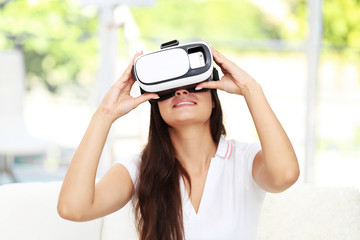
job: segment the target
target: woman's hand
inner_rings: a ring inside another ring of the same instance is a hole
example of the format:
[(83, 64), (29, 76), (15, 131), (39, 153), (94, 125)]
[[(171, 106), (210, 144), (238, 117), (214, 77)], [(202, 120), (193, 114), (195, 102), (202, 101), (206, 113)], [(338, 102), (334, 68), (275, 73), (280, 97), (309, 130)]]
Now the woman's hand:
[(149, 93), (143, 94), (137, 97), (132, 97), (130, 94), (131, 89), (135, 81), (132, 74), (132, 67), (136, 58), (142, 54), (142, 52), (135, 54), (131, 62), (120, 78), (114, 83), (103, 99), (98, 109), (102, 113), (109, 117), (112, 122), (136, 108), (140, 104), (151, 99), (158, 98), (158, 95), (154, 93)]
[(254, 85), (257, 85), (257, 83), (249, 74), (239, 67), (233, 62), (227, 58), (215, 49), (211, 47), (212, 52), (214, 60), (221, 69), (224, 75), (219, 81), (206, 81), (201, 83), (197, 85), (196, 89), (208, 88), (213, 89), (219, 89), (225, 91), (229, 93), (241, 95), (245, 96), (248, 90), (248, 88)]

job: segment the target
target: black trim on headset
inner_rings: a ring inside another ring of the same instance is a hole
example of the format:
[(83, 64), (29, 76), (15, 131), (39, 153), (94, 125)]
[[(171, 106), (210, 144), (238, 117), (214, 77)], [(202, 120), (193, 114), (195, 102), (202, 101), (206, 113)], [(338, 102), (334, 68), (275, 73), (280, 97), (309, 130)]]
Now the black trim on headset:
[(160, 48), (162, 49), (170, 47), (179, 45), (179, 41), (177, 40), (171, 40), (173, 41), (166, 42), (161, 44)]
[[(160, 98), (156, 99), (150, 99), (149, 102), (159, 102), (170, 98), (175, 96), (175, 92), (179, 89), (177, 89), (175, 90), (170, 93), (160, 96)], [(188, 90), (186, 91), (193, 92), (203, 92), (209, 90), (211, 89), (206, 89), (206, 88), (198, 90), (195, 90), (195, 88), (190, 88), (185, 90)]]
[[(165, 100), (175, 96), (175, 92), (180, 89), (185, 89), (189, 91), (190, 92), (201, 92), (209, 90), (211, 90), (206, 88), (198, 90), (195, 90), (196, 85), (199, 84), (198, 82), (197, 84), (193, 84), (188, 86), (181, 87), (169, 90), (166, 90), (163, 94), (159, 93), (158, 94), (160, 98), (156, 99), (150, 99), (149, 102), (157, 102)], [(219, 75), (217, 70), (214, 66), (212, 75), (209, 79), (213, 81), (218, 81), (219, 79)], [(148, 93), (145, 91), (140, 87), (141, 94)]]

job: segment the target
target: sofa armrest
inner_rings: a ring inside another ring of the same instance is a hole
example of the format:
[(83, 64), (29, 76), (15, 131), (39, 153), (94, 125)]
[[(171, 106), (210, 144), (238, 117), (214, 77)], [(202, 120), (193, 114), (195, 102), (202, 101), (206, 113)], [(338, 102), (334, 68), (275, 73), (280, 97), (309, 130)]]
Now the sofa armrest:
[(25, 183), (9, 184), (0, 186), (0, 239), (13, 240), (25, 239), (28, 240), (77, 240), (81, 239), (92, 240), (101, 240), (102, 219), (79, 223), (65, 220), (60, 217), (57, 212), (57, 202), (58, 196), (61, 186), (61, 182), (50, 182), (48, 183)]
[(258, 231), (258, 240), (269, 240), (274, 239), (278, 240), (287, 239), (296, 240), (339, 239), (356, 240), (360, 239), (360, 190), (353, 188), (331, 187), (321, 187), (309, 185), (303, 185), (299, 184), (284, 192), (279, 194), (267, 194), (261, 213)]

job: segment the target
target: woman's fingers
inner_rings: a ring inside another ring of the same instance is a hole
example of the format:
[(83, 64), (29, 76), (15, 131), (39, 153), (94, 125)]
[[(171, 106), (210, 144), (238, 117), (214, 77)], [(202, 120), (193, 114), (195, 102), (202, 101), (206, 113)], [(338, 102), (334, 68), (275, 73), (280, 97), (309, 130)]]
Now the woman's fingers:
[(136, 52), (131, 61), (128, 67), (127, 71), (129, 71), (132, 75), (132, 68), (135, 62), (136, 58), (142, 55), (143, 53), (143, 51), (139, 51), (141, 52)]
[(211, 50), (213, 54), (214, 60), (220, 61), (222, 56), (222, 54), (215, 49), (216, 48), (211, 47)]
[(224, 74), (227, 73), (231, 74), (237, 69), (235, 68), (239, 68), (235, 63), (230, 60), (225, 56), (221, 53), (212, 47), (211, 48), (213, 55), (214, 60), (221, 69)]
[(223, 66), (226, 61), (227, 60), (228, 60), (227, 58), (215, 49), (216, 48), (211, 47), (211, 48), (213, 55), (214, 60), (219, 66), (219, 67), (223, 68), (225, 66)]
[(195, 90), (200, 90), (205, 88), (212, 89), (217, 89), (224, 90), (222, 89), (221, 88), (221, 82), (219, 81), (206, 81), (201, 83), (200, 83), (196, 86)]
[(150, 100), (151, 99), (157, 99), (159, 98), (158, 94), (154, 93), (144, 93), (146, 94), (142, 94), (139, 96), (134, 98), (135, 104), (134, 108), (135, 108), (140, 105), (140, 104)]
[[(138, 51), (133, 57), (128, 66), (123, 73), (119, 79), (114, 83), (105, 96), (102, 101), (102, 106), (110, 111), (116, 111), (115, 115), (122, 115), (133, 109), (134, 103), (136, 103), (136, 106), (140, 104), (142, 100), (138, 103), (134, 99), (130, 94), (132, 88), (135, 80), (132, 74), (132, 69), (135, 59), (143, 53)], [(155, 97), (157, 96), (152, 96)]]
[(203, 38), (202, 41), (208, 44), (213, 55), (213, 58), (215, 61), (219, 66), (223, 63), (224, 57), (223, 55), (214, 48), (211, 46), (212, 45), (205, 40)]
[(127, 68), (125, 70), (121, 76), (117, 81), (116, 84), (124, 83), (128, 81), (128, 80), (132, 80), (135, 81), (132, 74), (132, 69), (136, 58), (144, 53), (143, 52), (143, 51), (139, 52), (136, 52), (133, 57)]

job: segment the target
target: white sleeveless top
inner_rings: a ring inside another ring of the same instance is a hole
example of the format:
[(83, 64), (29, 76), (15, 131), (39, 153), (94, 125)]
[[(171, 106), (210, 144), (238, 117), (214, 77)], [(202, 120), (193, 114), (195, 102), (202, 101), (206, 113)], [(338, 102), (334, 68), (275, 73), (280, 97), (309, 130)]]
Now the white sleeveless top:
[[(255, 182), (252, 176), (252, 165), (255, 156), (260, 149), (260, 144), (251, 144), (234, 141), (227, 141), (221, 137), (216, 154), (211, 161), (198, 211), (197, 214), (190, 200), (182, 178), (180, 180), (181, 193), (182, 199), (184, 228), (186, 240), (232, 240), (236, 239), (255, 240), (259, 216), (262, 204), (265, 197), (265, 193)], [(135, 187), (136, 187), (138, 157), (119, 162), (126, 167), (131, 177)]]

